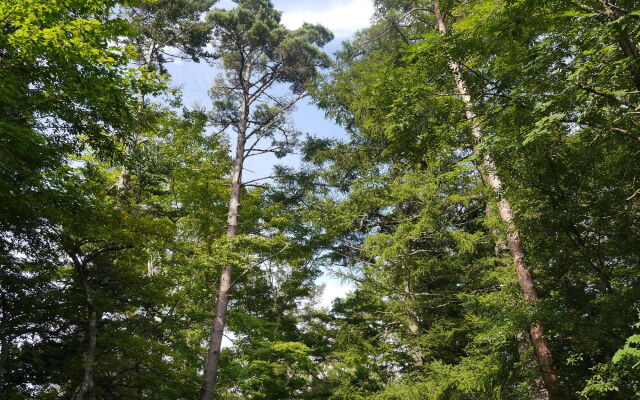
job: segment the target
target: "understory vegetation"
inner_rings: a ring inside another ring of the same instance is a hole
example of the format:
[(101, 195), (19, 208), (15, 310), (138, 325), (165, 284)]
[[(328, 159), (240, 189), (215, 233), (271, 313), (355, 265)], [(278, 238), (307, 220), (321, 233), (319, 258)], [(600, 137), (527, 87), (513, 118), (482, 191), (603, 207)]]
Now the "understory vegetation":
[[(335, 38), (325, 26), (309, 24), (289, 30), (271, 0), (237, 0), (224, 9), (214, 0), (3, 0), (0, 7), (0, 400), (46, 399), (263, 400), (640, 400), (640, 2), (629, 0), (376, 0), (372, 23), (329, 54), (325, 46)], [(169, 71), (169, 62), (212, 64), (208, 105), (187, 106)], [(316, 136), (296, 128), (295, 107), (309, 100), (348, 134)], [(349, 283), (353, 290), (322, 308), (322, 275)], [(272, 171), (251, 171), (244, 162), (274, 158), (283, 159)]]

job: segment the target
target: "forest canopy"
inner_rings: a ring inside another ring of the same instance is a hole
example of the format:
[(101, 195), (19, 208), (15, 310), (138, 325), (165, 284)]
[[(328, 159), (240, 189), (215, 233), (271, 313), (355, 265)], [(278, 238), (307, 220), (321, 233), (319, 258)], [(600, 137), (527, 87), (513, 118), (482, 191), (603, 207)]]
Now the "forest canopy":
[[(621, 400), (640, 399), (640, 2), (629, 0), (374, 0), (371, 24), (340, 43), (324, 25), (305, 23), (295, 28), (285, 24), (278, 0), (6, 0), (0, 6), (0, 400), (45, 399), (96, 400), (121, 399), (193, 400)], [(171, 64), (208, 65), (208, 104), (188, 105)], [(297, 107), (315, 107), (347, 134), (303, 132)], [(348, 282), (353, 289), (323, 307), (321, 277)], [(270, 171), (253, 171), (255, 165), (276, 164)]]

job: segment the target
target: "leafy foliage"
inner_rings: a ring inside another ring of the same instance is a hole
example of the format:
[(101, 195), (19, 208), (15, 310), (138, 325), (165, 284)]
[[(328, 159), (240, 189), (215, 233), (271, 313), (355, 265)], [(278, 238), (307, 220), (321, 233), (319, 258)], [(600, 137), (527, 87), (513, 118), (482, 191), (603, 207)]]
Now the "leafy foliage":
[[(198, 394), (221, 267), (233, 267), (226, 346), (221, 351), (219, 399), (548, 400), (528, 328), (533, 320), (545, 325), (564, 399), (623, 400), (640, 397), (639, 275), (640, 177), (638, 124), (640, 77), (637, 1), (376, 0), (373, 24), (344, 43), (333, 60), (320, 49), (334, 37), (323, 26), (306, 24), (292, 31), (281, 24), (281, 14), (269, 0), (237, 0), (233, 8), (214, 8), (215, 1), (8, 0), (0, 8), (0, 399), (194, 399)], [(211, 90), (212, 108), (184, 108), (165, 65), (179, 58), (187, 62), (209, 61), (222, 69)], [(318, 106), (349, 132), (344, 140), (308, 138), (298, 147), (301, 133), (290, 120), (296, 103), (310, 93)], [(495, 200), (508, 199), (540, 300), (529, 306), (521, 297), (506, 239), (508, 231)], [(271, 177), (242, 180), (245, 158), (270, 153), (282, 157), (300, 148), (301, 168), (276, 167)], [(322, 272), (351, 283), (355, 289), (326, 308), (317, 305)], [(227, 235), (231, 180), (241, 200), (237, 236)], [(489, 156), (503, 185), (499, 194), (487, 187), (484, 162)], [(230, 139), (238, 139), (237, 151), (230, 157)], [(435, 5), (445, 13), (436, 21)]]

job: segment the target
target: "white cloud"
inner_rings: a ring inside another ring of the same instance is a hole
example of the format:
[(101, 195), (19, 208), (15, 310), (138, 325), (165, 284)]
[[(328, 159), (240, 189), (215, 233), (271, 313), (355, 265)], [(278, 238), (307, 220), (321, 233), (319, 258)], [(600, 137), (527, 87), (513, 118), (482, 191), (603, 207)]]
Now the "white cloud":
[(297, 29), (305, 22), (322, 24), (333, 32), (337, 38), (345, 38), (350, 36), (358, 30), (366, 27), (370, 25), (370, 20), (374, 12), (374, 8), (372, 0), (349, 0), (341, 4), (333, 4), (330, 1), (327, 9), (314, 11), (309, 9), (285, 10), (283, 13), (281, 22), (289, 29)]
[(352, 284), (348, 283), (344, 284), (338, 282), (334, 280), (331, 280), (324, 283), (325, 286), (321, 297), (318, 305), (323, 308), (331, 308), (332, 302), (337, 298), (341, 298), (345, 297), (348, 293), (353, 291), (355, 288)]
[(222, 338), (221, 349), (232, 348), (234, 344), (233, 340), (237, 339), (236, 335), (233, 332), (227, 331)]

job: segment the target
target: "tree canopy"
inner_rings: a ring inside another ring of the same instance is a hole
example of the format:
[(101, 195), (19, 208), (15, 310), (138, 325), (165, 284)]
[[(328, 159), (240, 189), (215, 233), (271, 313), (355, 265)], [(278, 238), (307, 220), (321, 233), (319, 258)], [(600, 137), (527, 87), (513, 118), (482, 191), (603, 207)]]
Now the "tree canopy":
[[(375, 0), (371, 25), (339, 44), (324, 26), (305, 23), (294, 29), (283, 25), (277, 1), (261, 0), (214, 1), (118, 0), (8, 0), (0, 5), (0, 400), (42, 399), (413, 400), (622, 400), (640, 398), (640, 99), (640, 3), (632, 1)], [(207, 64), (210, 104), (184, 105), (171, 62)], [(347, 132), (343, 138), (301, 131), (295, 107), (317, 107)], [(348, 282), (352, 289), (322, 306), (323, 282)], [(271, 172), (249, 170), (247, 160), (280, 161)]]

